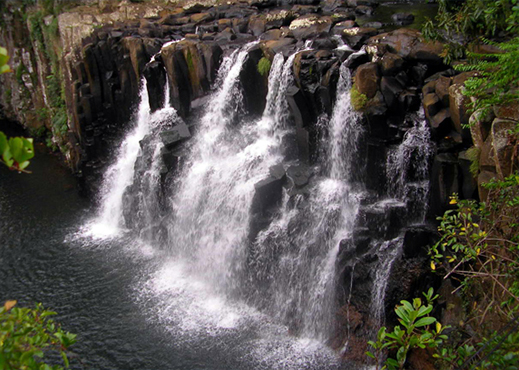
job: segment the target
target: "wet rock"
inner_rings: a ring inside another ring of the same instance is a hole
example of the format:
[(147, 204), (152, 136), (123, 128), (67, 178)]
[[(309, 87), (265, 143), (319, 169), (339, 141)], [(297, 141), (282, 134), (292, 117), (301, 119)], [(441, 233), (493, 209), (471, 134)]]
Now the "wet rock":
[(173, 149), (180, 143), (190, 138), (191, 136), (188, 126), (183, 122), (176, 124), (173, 128), (159, 133), (162, 142), (165, 148), (169, 150)]
[(250, 208), (251, 216), (249, 226), (249, 240), (253, 241), (256, 237), (260, 230), (266, 228), (271, 221), (275, 210), (282, 200), (283, 188), (286, 178), (279, 169), (273, 169), (272, 171), (276, 176), (271, 176), (254, 184), (255, 191)]
[(143, 72), (147, 82), (148, 95), (154, 98), (149, 100), (150, 108), (152, 112), (157, 110), (161, 108), (165, 99), (164, 88), (167, 82), (166, 75), (164, 67), (162, 63), (157, 61), (147, 64)]
[(352, 70), (354, 70), (361, 65), (369, 62), (370, 58), (368, 54), (366, 53), (354, 53), (349, 56), (345, 62), (347, 67), (351, 69)]
[(313, 175), (313, 171), (308, 166), (303, 164), (298, 164), (300, 165), (292, 166), (288, 167), (286, 174), (288, 178), (291, 187), (301, 188), (309, 184), (310, 179)]
[(245, 106), (248, 112), (254, 115), (261, 115), (265, 107), (265, 98), (267, 94), (267, 77), (260, 74), (257, 67), (259, 62), (264, 55), (260, 45), (257, 45), (250, 49), (247, 60), (245, 62), (240, 73), (240, 79), (242, 86)]

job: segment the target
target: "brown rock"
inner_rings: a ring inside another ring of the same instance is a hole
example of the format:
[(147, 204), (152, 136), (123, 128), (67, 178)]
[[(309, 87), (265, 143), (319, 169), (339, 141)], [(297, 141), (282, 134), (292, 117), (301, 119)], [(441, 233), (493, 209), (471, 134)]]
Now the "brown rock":
[(519, 101), (516, 100), (509, 103), (499, 106), (494, 106), (494, 113), (497, 118), (505, 119), (509, 119), (517, 121), (519, 121)]
[(471, 100), (466, 96), (463, 93), (464, 86), (461, 84), (454, 84), (449, 87), (449, 104), (451, 116), (455, 129), (461, 134), (463, 130), (463, 125), (468, 124), (470, 116), (468, 112), (468, 106)]
[(491, 125), (495, 117), (493, 112), (489, 111), (484, 115), (484, 111), (480, 109), (475, 112), (471, 115), (469, 119), (469, 123), (472, 139), (475, 146), (482, 149), (484, 143), (487, 138), (490, 131)]
[(490, 135), (484, 142), (480, 149), (481, 149), (479, 158), (480, 164), (480, 168), (483, 170), (490, 171), (495, 173), (495, 165), (493, 149), (492, 141), (492, 137)]
[(505, 120), (497, 118), (493, 121), (491, 132), (493, 149), (494, 151), (494, 159), (496, 167), (496, 171), (499, 178), (503, 179), (512, 173), (512, 158), (514, 147), (514, 143), (512, 143), (509, 131), (515, 127), (518, 122), (510, 120)]
[(359, 92), (367, 96), (369, 99), (374, 97), (377, 92), (380, 78), (378, 70), (378, 64), (371, 62), (362, 65), (358, 67), (356, 72), (355, 79), (355, 84)]
[(381, 63), (382, 75), (388, 76), (389, 75), (393, 75), (400, 71), (402, 69), (404, 62), (403, 58), (393, 53), (387, 53), (381, 58)]
[(305, 40), (309, 38), (314, 38), (319, 36), (328, 34), (333, 24), (331, 17), (320, 17), (314, 14), (310, 14), (303, 16), (296, 19), (291, 22), (289, 28), (296, 39), (301, 40)]
[(214, 16), (210, 13), (208, 12), (204, 12), (206, 13), (199, 13), (191, 15), (190, 20), (192, 22), (197, 24), (210, 21), (214, 19)]
[(432, 117), (442, 109), (442, 105), (439, 98), (438, 97), (435, 93), (429, 93), (424, 96), (423, 100), (423, 104), (426, 116), (427, 117)]
[(425, 42), (419, 31), (411, 29), (402, 28), (391, 32), (377, 35), (368, 40), (368, 46), (376, 49), (381, 48), (385, 48), (389, 51), (398, 55), (405, 59), (428, 62), (437, 62), (443, 59), (439, 56), (443, 49), (442, 45), (438, 43)]
[(230, 19), (219, 19), (218, 22), (218, 31), (220, 32), (229, 27), (232, 27), (232, 20)]
[(439, 76), (441, 77), (436, 80), (435, 87), (435, 92), (436, 94), (439, 98), (444, 106), (448, 107), (449, 105), (449, 88), (451, 84), (451, 80), (449, 77), (443, 76)]

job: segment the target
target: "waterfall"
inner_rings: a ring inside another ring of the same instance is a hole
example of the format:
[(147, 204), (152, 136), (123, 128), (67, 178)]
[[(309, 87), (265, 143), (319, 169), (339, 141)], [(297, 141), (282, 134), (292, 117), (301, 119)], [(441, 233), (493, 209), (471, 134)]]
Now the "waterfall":
[[(247, 119), (239, 77), (250, 50), (257, 43), (250, 43), (226, 55), (221, 63), (214, 89), (200, 118), (194, 124), (195, 134), (182, 148), (182, 163), (167, 182), (163, 177), (164, 156), (169, 150), (161, 134), (185, 124), (166, 101), (163, 108), (151, 114), (144, 81), (134, 129), (128, 133), (103, 181), (99, 214), (94, 223), (96, 228), (102, 226), (111, 232), (92, 231), (93, 235), (102, 237), (122, 235), (128, 228), (139, 236), (139, 242), (150, 243), (161, 257), (154, 272), (137, 287), (139, 303), (157, 302), (157, 315), (161, 321), (189, 339), (236, 329), (242, 325), (249, 325), (244, 333), (258, 326), (257, 321), (261, 317), (258, 352), (263, 360), (273, 364), (293, 349), (309, 345), (310, 357), (330, 338), (336, 309), (336, 263), (341, 240), (350, 236), (359, 205), (357, 190), (351, 184), (352, 161), (362, 131), (359, 118), (352, 110), (349, 94), (351, 77), (345, 65), (341, 66), (337, 97), (333, 113), (325, 122), (327, 159), (322, 168), (311, 168), (287, 158), (285, 142), (294, 135), (286, 95), (288, 88), (294, 84), (293, 63), (297, 53), (286, 58), (281, 54), (275, 55), (270, 69), (265, 110), (259, 119)], [(251, 225), (254, 221), (252, 210), (258, 184), (272, 176), (272, 169), (282, 167), (283, 178), (301, 170), (308, 172), (310, 181), (300, 193), (289, 190), (289, 185), (280, 192), (280, 201), (270, 212), (262, 230), (251, 236)], [(287, 329), (300, 338), (296, 344), (283, 339)], [(281, 346), (270, 354), (271, 343)], [(268, 337), (269, 344), (262, 343), (264, 336)], [(303, 361), (304, 356), (289, 363)]]
[(169, 235), (169, 247), (173, 254), (189, 260), (193, 273), (200, 275), (218, 291), (225, 294), (231, 294), (240, 290), (246, 262), (248, 229), (250, 221), (250, 210), (255, 191), (255, 184), (267, 177), (271, 167), (282, 161), (281, 136), (283, 121), (276, 105), (283, 109), (283, 104), (276, 103), (287, 88), (280, 77), (286, 68), (281, 55), (277, 55), (272, 66), (269, 84), (271, 88), (263, 117), (258, 121), (237, 123), (237, 112), (243, 111), (241, 91), (239, 84), (239, 73), (248, 55), (248, 48), (246, 47), (226, 57), (219, 71), (219, 88), (214, 94), (207, 110), (201, 120), (198, 135), (195, 139), (185, 168), (177, 177), (172, 203), (173, 214), (168, 225)]
[(347, 68), (344, 64), (341, 69), (337, 99), (332, 116), (328, 124), (329, 136), (329, 154), (326, 165), (327, 171), (312, 184), (307, 199), (301, 194), (295, 196), (291, 201), (286, 193), (279, 216), (263, 231), (259, 234), (254, 247), (252, 264), (256, 274), (255, 278), (262, 283), (254, 292), (253, 298), (258, 306), (263, 307), (280, 320), (287, 323), (297, 332), (305, 336), (327, 340), (332, 328), (335, 305), (336, 271), (335, 267), (340, 241), (348, 236), (352, 229), (358, 206), (355, 193), (349, 184), (352, 155), (362, 131), (358, 118), (351, 107), (349, 94), (351, 77)]
[[(142, 78), (139, 97), (140, 101), (134, 117), (134, 127), (126, 136), (118, 150), (114, 154), (115, 161), (106, 171), (102, 181), (100, 193), (100, 209), (96, 218), (90, 227), (91, 235), (99, 237), (116, 236), (121, 230), (126, 228), (128, 220), (127, 213), (135, 211), (125, 203), (129, 201), (142, 204), (138, 209), (138, 215), (133, 215), (129, 218), (141, 221), (140, 225), (149, 225), (153, 223), (156, 208), (160, 166), (160, 156), (162, 145), (156, 134), (161, 130), (183, 121), (169, 102), (169, 83), (165, 84), (165, 98), (163, 104), (163, 108), (151, 114), (146, 79)], [(147, 145), (153, 153), (152, 157), (146, 160), (141, 156), (142, 152), (141, 143), (146, 140), (150, 141)], [(127, 196), (128, 189), (140, 187), (140, 191), (136, 194), (136, 199)], [(143, 176), (136, 176), (140, 168)], [(137, 186), (135, 182), (136, 177), (141, 185)], [(146, 231), (141, 229), (141, 233)]]
[(134, 168), (135, 162), (139, 154), (140, 147), (139, 143), (151, 129), (150, 120), (150, 108), (146, 80), (143, 79), (140, 90), (140, 103), (137, 110), (135, 127), (125, 138), (119, 149), (115, 154), (116, 160), (107, 170), (103, 178), (100, 195), (100, 202), (101, 208), (97, 219), (92, 230), (95, 235), (104, 236), (116, 235), (119, 230), (123, 225), (123, 195), (126, 188), (133, 182)]
[(401, 255), (403, 242), (403, 237), (398, 237), (394, 239), (382, 242), (379, 247), (378, 253), (380, 261), (377, 267), (373, 283), (371, 303), (372, 302), (370, 311), (373, 313), (374, 322), (379, 326), (384, 325), (385, 313), (385, 305), (384, 307), (387, 286), (394, 261)]
[(388, 189), (389, 195), (402, 201), (406, 202), (411, 215), (409, 220), (414, 223), (424, 223), (427, 208), (429, 191), (429, 170), (431, 158), (434, 153), (434, 148), (430, 136), (430, 132), (422, 110), (408, 118), (412, 121), (412, 126), (405, 134), (402, 143), (397, 147), (391, 150), (388, 156), (386, 166)]

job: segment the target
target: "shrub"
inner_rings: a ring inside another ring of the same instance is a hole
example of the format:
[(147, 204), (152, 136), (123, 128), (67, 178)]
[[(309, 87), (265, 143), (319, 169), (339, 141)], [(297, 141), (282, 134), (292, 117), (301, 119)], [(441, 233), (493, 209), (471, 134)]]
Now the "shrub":
[(63, 331), (59, 325), (48, 317), (56, 314), (54, 312), (45, 310), (40, 303), (33, 309), (16, 307), (16, 301), (7, 301), (0, 309), (0, 368), (5, 370), (18, 369), (57, 370), (64, 368), (60, 366), (50, 366), (44, 362), (45, 352), (54, 351), (60, 353), (65, 367), (70, 366), (66, 352), (67, 348), (75, 343), (76, 335)]

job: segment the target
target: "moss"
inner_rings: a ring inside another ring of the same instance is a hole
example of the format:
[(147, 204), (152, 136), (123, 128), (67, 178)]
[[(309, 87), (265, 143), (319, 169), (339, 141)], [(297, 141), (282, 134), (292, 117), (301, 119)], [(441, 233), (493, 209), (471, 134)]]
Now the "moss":
[(264, 57), (262, 57), (259, 61), (257, 67), (258, 72), (263, 76), (266, 76), (270, 72), (271, 64), (270, 60), (268, 58)]
[(470, 159), (471, 163), (469, 169), (474, 178), (475, 177), (477, 176), (479, 172), (480, 162), (480, 155), (481, 151), (480, 148), (474, 146), (470, 148), (466, 151), (466, 156)]
[(359, 111), (363, 111), (366, 106), (368, 99), (366, 95), (359, 92), (356, 86), (354, 84), (350, 92), (351, 103), (354, 110)]
[(27, 69), (23, 63), (20, 63), (16, 69), (15, 74), (17, 82), (21, 85), (24, 85), (23, 76), (24, 73), (28, 72)]

